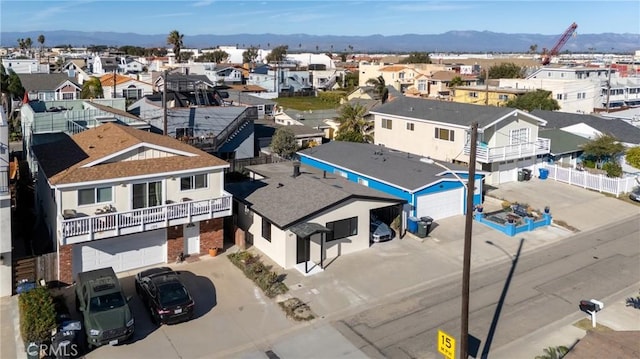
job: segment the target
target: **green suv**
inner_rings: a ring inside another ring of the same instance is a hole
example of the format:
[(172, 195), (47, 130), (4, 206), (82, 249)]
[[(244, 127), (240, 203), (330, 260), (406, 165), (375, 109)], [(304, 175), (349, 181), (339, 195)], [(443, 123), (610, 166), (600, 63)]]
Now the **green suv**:
[(87, 343), (90, 348), (106, 344), (115, 345), (124, 341), (131, 337), (134, 331), (134, 320), (128, 304), (129, 298), (124, 297), (119, 281), (113, 269), (111, 267), (79, 273), (76, 284), (76, 306), (82, 315), (87, 337)]

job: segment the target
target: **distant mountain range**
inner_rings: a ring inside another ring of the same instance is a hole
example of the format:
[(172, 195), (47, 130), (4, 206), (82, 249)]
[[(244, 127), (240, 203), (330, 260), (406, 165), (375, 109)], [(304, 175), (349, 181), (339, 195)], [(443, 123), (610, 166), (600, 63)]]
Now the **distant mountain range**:
[[(434, 52), (528, 52), (531, 46), (536, 44), (538, 53), (544, 48), (551, 49), (561, 35), (521, 34), (510, 34), (485, 31), (450, 31), (445, 33), (428, 35), (409, 34), (393, 36), (374, 35), (366, 36), (336, 36), (332, 35), (320, 36), (304, 34), (281, 35), (273, 34), (200, 35), (184, 36), (183, 42), (185, 48), (212, 48), (218, 46), (237, 46), (241, 47), (258, 46), (263, 49), (283, 45), (289, 45), (289, 52), (328, 52), (337, 53), (346, 51), (358, 53), (392, 52), (394, 53), (416, 51), (433, 53)], [(42, 33), (45, 37), (45, 45), (51, 47), (70, 44), (75, 47), (94, 45), (121, 46), (127, 45), (145, 47), (170, 47), (166, 43), (167, 34), (146, 35), (131, 33), (62, 31), (0, 32), (0, 45), (4, 47), (17, 47), (17, 39), (31, 37), (34, 47), (38, 47), (37, 38)], [(601, 33), (603, 34), (578, 34), (568, 40), (560, 52), (631, 53), (640, 49), (640, 34), (630, 34)]]

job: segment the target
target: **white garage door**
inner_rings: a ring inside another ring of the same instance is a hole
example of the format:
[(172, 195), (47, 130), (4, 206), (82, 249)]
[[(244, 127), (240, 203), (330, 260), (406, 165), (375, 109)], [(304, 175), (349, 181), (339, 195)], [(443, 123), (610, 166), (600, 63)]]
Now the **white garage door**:
[(464, 188), (459, 188), (456, 189), (428, 195), (420, 196), (417, 201), (417, 211), (418, 217), (427, 216), (431, 217), (435, 220), (461, 214), (463, 213), (463, 202)]
[(514, 160), (514, 162), (502, 164), (499, 165), (499, 183), (506, 183), (510, 182), (517, 181), (518, 165)]
[(76, 244), (73, 249), (73, 270), (74, 278), (76, 273), (107, 267), (112, 267), (115, 272), (120, 272), (161, 263), (166, 263), (166, 229), (152, 231), (106, 239), (98, 240), (84, 244)]

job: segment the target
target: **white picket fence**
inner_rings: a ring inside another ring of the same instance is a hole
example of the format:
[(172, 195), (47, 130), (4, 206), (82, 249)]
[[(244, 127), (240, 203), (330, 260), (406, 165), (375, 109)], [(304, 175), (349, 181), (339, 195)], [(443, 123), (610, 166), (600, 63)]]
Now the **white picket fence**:
[(603, 174), (595, 175), (586, 171), (582, 171), (570, 168), (559, 167), (558, 165), (551, 165), (544, 163), (540, 168), (545, 168), (549, 171), (548, 178), (573, 185), (594, 190), (613, 194), (617, 197), (621, 194), (630, 192), (636, 186), (640, 185), (640, 178), (636, 177), (614, 178), (610, 178)]

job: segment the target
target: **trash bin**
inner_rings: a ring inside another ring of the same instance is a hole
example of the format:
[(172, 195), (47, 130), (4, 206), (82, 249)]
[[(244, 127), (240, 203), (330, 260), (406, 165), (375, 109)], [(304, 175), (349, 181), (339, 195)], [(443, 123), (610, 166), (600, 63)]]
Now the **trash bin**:
[(418, 222), (418, 227), (416, 235), (420, 238), (424, 238), (427, 237), (428, 231), (428, 227), (427, 223), (421, 220), (419, 221)]
[(518, 174), (517, 179), (519, 181), (523, 181), (524, 179), (524, 174), (523, 170), (518, 170)]
[(426, 217), (421, 217), (420, 220), (426, 224), (426, 234), (427, 236), (430, 232), (432, 226), (433, 220), (434, 219), (428, 216), (424, 216)]
[(416, 217), (411, 216), (409, 217), (408, 218), (408, 223), (407, 228), (410, 233), (417, 233), (418, 229), (418, 225), (419, 219)]
[(525, 181), (529, 181), (531, 178), (531, 172), (533, 172), (529, 169), (522, 169), (523, 173), (523, 178)]
[(549, 173), (548, 169), (544, 168), (540, 168), (539, 171), (539, 179), (543, 180), (547, 179)]

